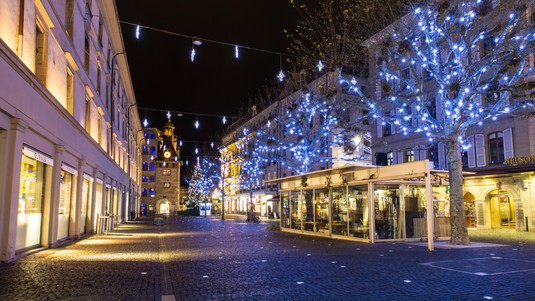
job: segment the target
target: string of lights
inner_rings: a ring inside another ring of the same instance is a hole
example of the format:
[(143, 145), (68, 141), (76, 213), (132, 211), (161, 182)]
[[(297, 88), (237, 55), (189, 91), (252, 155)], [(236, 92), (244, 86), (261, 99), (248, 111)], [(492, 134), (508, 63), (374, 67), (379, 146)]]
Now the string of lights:
[(142, 29), (154, 31), (180, 37), (187, 38), (192, 40), (192, 46), (190, 56), (190, 61), (194, 63), (196, 55), (195, 46), (199, 46), (205, 43), (210, 43), (223, 45), (233, 47), (234, 49), (234, 55), (235, 59), (239, 59), (240, 55), (240, 49), (245, 49), (253, 51), (262, 52), (277, 55), (280, 57), (280, 70), (276, 76), (281, 82), (283, 81), (286, 76), (285, 75), (282, 68), (282, 57), (297, 57), (296, 55), (265, 49), (232, 43), (216, 40), (198, 37), (167, 30), (138, 24), (125, 21), (120, 21), (120, 23), (132, 26), (134, 27), (134, 34), (137, 40), (141, 38), (141, 33)]

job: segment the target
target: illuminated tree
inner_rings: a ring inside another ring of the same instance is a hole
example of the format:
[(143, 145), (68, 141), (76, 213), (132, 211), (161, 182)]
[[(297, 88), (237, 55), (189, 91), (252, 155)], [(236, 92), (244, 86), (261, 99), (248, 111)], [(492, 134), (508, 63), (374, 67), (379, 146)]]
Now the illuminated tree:
[(210, 195), (218, 185), (221, 177), (220, 172), (219, 166), (215, 163), (206, 158), (202, 158), (204, 159), (198, 161), (194, 168), (193, 174), (191, 178), (187, 181), (189, 185), (188, 192), (190, 200), (190, 205), (197, 205), (199, 202), (206, 201)]
[[(526, 11), (530, 1), (501, 1), (500, 7), (492, 9), (492, 1), (473, 0), (469, 1), (440, 1), (436, 0), (416, 9), (385, 30), (382, 35), (374, 37), (370, 43), (378, 43), (385, 50), (378, 69), (380, 92), (376, 99), (369, 99), (370, 113), (380, 122), (391, 125), (404, 134), (419, 133), (426, 136), (430, 142), (441, 142), (445, 144), (447, 165), (449, 170), (451, 232), (450, 244), (470, 244), (465, 222), (463, 196), (462, 151), (471, 147), (465, 137), (467, 129), (480, 126), (486, 122), (499, 122), (500, 118), (533, 111), (534, 81), (534, 67), (527, 62), (534, 52), (535, 32)], [(387, 114), (393, 110), (395, 114)]]
[[(291, 98), (286, 110), (277, 114), (262, 128), (257, 130), (251, 156), (255, 160), (251, 166), (255, 168), (260, 164), (266, 164), (270, 162), (279, 162), (285, 167), (297, 174), (303, 174), (327, 166), (327, 162), (337, 160), (358, 161), (360, 157), (333, 157), (332, 148), (336, 146), (348, 149), (352, 154), (354, 150), (352, 139), (357, 129), (348, 127), (342, 117), (348, 110), (346, 101), (338, 100), (334, 96), (330, 98), (324, 97), (313, 97), (311, 92), (305, 90), (305, 93), (299, 93)], [(261, 160), (259, 164), (256, 160)]]

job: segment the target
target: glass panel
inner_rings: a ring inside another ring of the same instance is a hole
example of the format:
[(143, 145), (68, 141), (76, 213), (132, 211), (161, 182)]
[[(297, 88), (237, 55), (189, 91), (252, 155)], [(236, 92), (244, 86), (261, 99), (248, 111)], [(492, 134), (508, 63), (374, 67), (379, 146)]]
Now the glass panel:
[(342, 187), (338, 187), (332, 188), (332, 234), (348, 235), (349, 222), (348, 209), (347, 190), (346, 185)]
[(281, 196), (282, 207), (281, 218), (281, 227), (288, 228), (290, 228), (290, 222), (291, 222), (290, 218), (289, 195), (288, 193), (282, 193)]
[(376, 239), (394, 239), (401, 238), (403, 229), (399, 205), (400, 204), (399, 195), (399, 185), (390, 185), (376, 184), (374, 190), (375, 220), (375, 231)]
[(91, 190), (92, 184), (89, 180), (85, 179), (84, 178), (83, 184), (82, 201), (80, 227), (80, 233), (88, 233), (88, 229), (86, 227), (87, 221), (88, 207), (89, 201), (91, 198)]
[(315, 213), (316, 231), (319, 232), (329, 234), (329, 206), (328, 189), (316, 189), (314, 192), (315, 209)]
[(302, 212), (300, 207), (301, 203), (301, 192), (299, 191), (292, 191), (291, 194), (290, 206), (291, 224), (291, 228), (294, 229), (301, 229), (302, 225), (301, 223), (302, 219)]
[(41, 225), (42, 217), (42, 210), (44, 187), (44, 175), (45, 165), (39, 161), (23, 156), (22, 158), (18, 210), (16, 240), (16, 250), (33, 246), (40, 244)]
[(73, 195), (73, 175), (67, 172), (62, 170), (61, 172), (60, 187), (59, 203), (58, 212), (58, 233), (57, 239), (59, 240), (65, 238), (68, 236), (70, 208)]
[(315, 223), (314, 216), (313, 195), (313, 191), (311, 190), (306, 190), (302, 191), (302, 203), (301, 207), (303, 219), (303, 226), (305, 231), (311, 231), (315, 232), (317, 231), (317, 227)]
[(368, 189), (368, 185), (360, 185), (356, 186), (349, 186), (348, 190), (349, 212), (349, 236), (368, 239), (369, 237), (369, 210)]

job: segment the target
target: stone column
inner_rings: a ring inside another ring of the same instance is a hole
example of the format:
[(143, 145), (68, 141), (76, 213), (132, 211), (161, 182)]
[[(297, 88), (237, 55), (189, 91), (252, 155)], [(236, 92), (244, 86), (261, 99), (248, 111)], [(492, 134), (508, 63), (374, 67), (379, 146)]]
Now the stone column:
[(11, 127), (8, 134), (8, 142), (6, 158), (6, 174), (9, 175), (6, 179), (5, 186), (5, 197), (1, 202), (0, 222), (1, 224), (0, 228), (1, 246), (0, 261), (5, 262), (10, 262), (15, 259), (16, 243), (16, 237), (18, 210), (22, 153), (23, 144), (25, 132), (28, 128), (28, 123), (18, 118), (11, 119)]

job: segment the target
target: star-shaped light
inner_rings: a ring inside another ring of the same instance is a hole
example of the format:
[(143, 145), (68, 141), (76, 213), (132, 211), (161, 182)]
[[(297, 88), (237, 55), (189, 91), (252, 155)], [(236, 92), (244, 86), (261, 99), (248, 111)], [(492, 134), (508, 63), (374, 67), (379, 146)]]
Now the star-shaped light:
[(325, 66), (324, 65), (321, 60), (320, 60), (316, 66), (318, 68), (318, 72), (319, 71), (321, 72)]
[(149, 124), (147, 119), (145, 118), (143, 122), (144, 127), (147, 127), (148, 125)]
[(278, 78), (280, 82), (282, 82), (286, 76), (285, 75), (281, 69), (277, 76), (277, 78)]
[(198, 121), (199, 120), (196, 120), (194, 125), (196, 129), (197, 128), (198, 129), (200, 125)]

